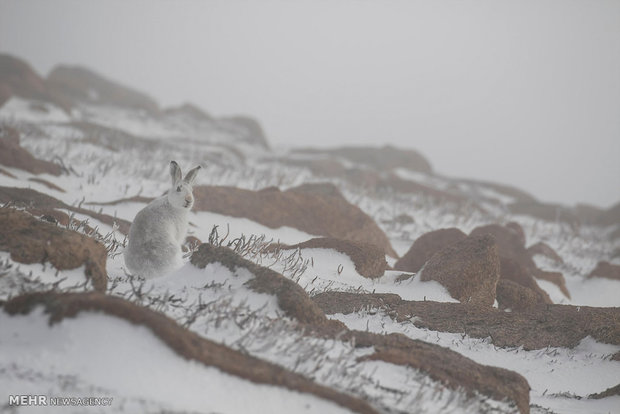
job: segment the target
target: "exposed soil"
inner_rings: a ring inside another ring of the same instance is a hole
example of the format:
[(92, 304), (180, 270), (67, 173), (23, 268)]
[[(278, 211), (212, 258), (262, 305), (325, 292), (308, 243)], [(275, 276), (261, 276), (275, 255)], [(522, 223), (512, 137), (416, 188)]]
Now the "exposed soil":
[(195, 205), (194, 210), (207, 211), (230, 216), (247, 218), (271, 228), (278, 228), (284, 226), (293, 227), (311, 234), (333, 238), (371, 243), (383, 248), (388, 255), (395, 257), (397, 256), (385, 234), (369, 216), (356, 206), (349, 203), (333, 184), (306, 184), (283, 192), (274, 187), (259, 191), (253, 191), (230, 187), (208, 186), (194, 186)]
[(37, 219), (28, 213), (4, 207), (0, 212), (0, 250), (10, 252), (12, 260), (22, 263), (40, 263), (49, 262), (57, 269), (61, 270), (74, 269), (84, 265), (86, 277), (91, 280), (95, 290), (105, 292), (107, 284), (106, 262), (107, 254), (105, 247), (93, 239), (83, 235)]
[(496, 286), (499, 279), (500, 267), (496, 244), (492, 236), (488, 235), (478, 237), (470, 236), (445, 248), (436, 254), (427, 262), (421, 275), (421, 280), (425, 281), (434, 280), (444, 285), (452, 297), (462, 302), (492, 307), (496, 297)]
[(148, 328), (160, 339), (175, 352), (184, 358), (197, 361), (205, 365), (215, 367), (224, 372), (256, 383), (280, 386), (291, 390), (314, 395), (322, 399), (330, 401), (358, 413), (369, 414), (378, 413), (367, 402), (349, 395), (338, 392), (333, 389), (319, 385), (300, 375), (290, 372), (283, 368), (213, 342), (177, 325), (173, 320), (162, 314), (136, 305), (120, 298), (94, 293), (61, 294), (49, 292), (24, 295), (13, 299), (4, 305), (4, 310), (11, 315), (29, 313), (37, 306), (44, 306), (51, 325), (64, 319), (74, 317), (82, 312), (98, 311)]
[(522, 346), (527, 350), (540, 349), (548, 346), (572, 348), (588, 335), (603, 343), (620, 345), (620, 308), (598, 308), (582, 306), (554, 305), (547, 305), (522, 312), (506, 312), (490, 307), (458, 303), (445, 303), (426, 301), (406, 301), (394, 294), (360, 294), (340, 292), (325, 292), (312, 298), (326, 314), (342, 313), (347, 314), (369, 308), (383, 309), (391, 317), (398, 321), (410, 320), (414, 325), (435, 331), (465, 334), (477, 338), (490, 338), (495, 345), (501, 347), (515, 347)]
[(280, 248), (286, 250), (299, 248), (303, 249), (322, 248), (335, 250), (348, 256), (354, 264), (357, 272), (361, 275), (368, 278), (377, 278), (383, 276), (388, 267), (385, 257), (385, 252), (380, 248), (373, 244), (332, 238), (315, 238), (304, 242), (293, 245), (275, 245), (275, 248)]

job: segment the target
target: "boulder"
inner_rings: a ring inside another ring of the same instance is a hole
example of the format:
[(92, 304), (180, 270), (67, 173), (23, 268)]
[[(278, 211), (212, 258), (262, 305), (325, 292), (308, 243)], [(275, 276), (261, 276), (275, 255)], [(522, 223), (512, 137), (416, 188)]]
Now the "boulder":
[(358, 207), (348, 202), (334, 185), (326, 183), (322, 184), (307, 184), (284, 191), (275, 188), (253, 191), (231, 187), (209, 186), (194, 186), (195, 203), (193, 208), (198, 211), (208, 211), (229, 216), (246, 218), (275, 229), (283, 226), (292, 227), (314, 235), (374, 244), (391, 256), (397, 257), (386, 235), (371, 218)]
[(432, 257), (426, 264), (421, 274), (421, 281), (434, 280), (445, 286), (452, 297), (464, 303), (476, 304), (486, 306), (493, 306), (496, 296), (496, 287), (500, 274), (500, 263), (495, 241), (491, 235), (486, 234), (482, 236), (470, 236), (443, 249)]
[[(506, 278), (542, 294), (548, 299), (548, 296), (537, 284), (534, 277), (539, 277), (543, 279), (548, 280), (556, 284), (566, 296), (570, 298), (570, 294), (567, 289), (562, 275), (558, 276), (541, 270), (537, 267), (532, 257), (539, 252), (551, 255), (555, 253), (550, 247), (543, 243), (538, 243), (532, 246), (531, 250), (525, 249), (525, 234), (521, 226), (516, 223), (508, 223), (505, 227), (497, 224), (491, 224), (475, 228), (469, 235), (478, 236), (485, 234), (492, 234), (496, 241), (500, 258), (504, 261), (504, 268), (500, 275), (501, 278)], [(512, 272), (505, 275), (503, 272)]]
[(156, 115), (160, 112), (158, 105), (154, 100), (145, 94), (107, 79), (89, 69), (77, 66), (58, 65), (47, 76), (46, 85), (53, 93), (73, 102), (79, 102), (93, 104), (100, 104), (124, 107), (125, 108), (142, 110), (148, 113)]
[(0, 212), (0, 250), (10, 252), (12, 260), (25, 264), (50, 262), (57, 270), (67, 270), (85, 266), (85, 276), (90, 280), (97, 291), (105, 292), (107, 285), (107, 277), (106, 268), (107, 252), (104, 246), (93, 239), (86, 236), (37, 219), (28, 213), (10, 208), (2, 208)]
[(496, 288), (496, 295), (500, 310), (510, 309), (512, 311), (523, 311), (533, 309), (543, 305), (546, 303), (541, 296), (540, 293), (507, 279), (500, 279)]
[[(500, 257), (500, 271), (501, 279), (516, 283), (534, 293), (535, 297), (537, 298), (536, 303), (539, 304), (547, 303), (548, 304), (552, 302), (548, 295), (544, 290), (540, 288), (530, 272), (516, 261), (508, 258)], [(508, 303), (504, 307), (511, 307)]]
[(413, 273), (418, 272), (431, 257), (438, 252), (447, 247), (466, 238), (468, 236), (457, 228), (447, 228), (433, 231), (420, 236), (413, 244), (406, 254), (397, 261), (394, 266), (394, 270), (400, 270)]

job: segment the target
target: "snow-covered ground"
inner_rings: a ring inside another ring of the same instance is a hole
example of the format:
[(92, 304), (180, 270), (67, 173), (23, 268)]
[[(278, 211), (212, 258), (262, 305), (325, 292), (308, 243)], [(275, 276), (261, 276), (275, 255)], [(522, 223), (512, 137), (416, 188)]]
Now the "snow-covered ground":
[[(0, 389), (22, 394), (114, 396), (115, 412), (187, 411), (192, 412), (245, 412), (249, 403), (254, 412), (346, 412), (341, 408), (317, 398), (270, 386), (260, 386), (178, 357), (148, 330), (114, 317), (89, 313), (49, 326), (39, 310), (28, 315), (10, 317), (0, 311)], [(196, 183), (256, 189), (274, 185), (284, 188), (321, 180), (306, 169), (261, 161), (267, 150), (236, 142), (225, 131), (208, 129), (198, 141), (193, 128), (150, 118), (145, 114), (111, 108), (86, 107), (69, 115), (47, 103), (47, 112), (34, 109), (30, 102), (13, 98), (0, 109), (0, 120), (22, 130), (21, 144), (37, 157), (63, 164), (69, 172), (57, 177), (46, 174), (38, 176), (64, 189), (64, 193), (28, 179), (36, 176), (18, 169), (1, 167), (15, 178), (0, 173), (0, 186), (32, 188), (67, 203), (130, 221), (145, 204), (130, 202), (108, 205), (103, 203), (139, 195), (156, 198), (169, 188), (168, 161), (175, 158), (184, 169), (200, 162), (204, 167)], [(463, 392), (450, 390), (414, 369), (376, 361), (357, 361), (374, 350), (340, 341), (307, 337), (284, 315), (273, 296), (256, 293), (243, 284), (254, 276), (244, 269), (230, 270), (216, 263), (199, 270), (189, 263), (167, 276), (144, 282), (128, 277), (120, 250), (108, 257), (109, 293), (162, 312), (199, 335), (284, 367), (330, 387), (361, 397), (384, 411), (425, 413), (446, 412), (513, 412), (515, 408), (479, 395), (468, 399)], [(456, 227), (467, 233), (479, 225), (517, 221), (525, 228), (528, 246), (542, 240), (558, 252), (565, 262), (559, 265), (538, 256), (534, 259), (541, 269), (563, 272), (572, 298), (566, 298), (553, 283), (537, 281), (556, 303), (595, 306), (620, 306), (619, 281), (585, 278), (600, 260), (609, 260), (616, 246), (602, 238), (596, 228), (577, 228), (509, 214), (501, 205), (513, 199), (488, 187), (463, 184), (459, 187), (463, 192), (475, 191), (481, 205), (440, 205), (417, 194), (371, 194), (340, 180), (334, 180), (345, 197), (370, 215), (384, 231), (398, 254), (403, 255), (419, 235), (441, 228)], [(587, 337), (574, 349), (553, 348), (535, 351), (497, 348), (487, 340), (420, 329), (409, 323), (397, 323), (380, 312), (333, 316), (351, 328), (381, 333), (395, 332), (453, 349), (479, 363), (507, 368), (523, 374), (531, 385), (532, 412), (579, 413), (619, 412), (620, 396), (591, 401), (587, 396), (620, 383), (620, 363), (609, 359), (620, 347), (601, 344)], [(360, 276), (349, 256), (328, 249), (305, 249), (249, 255), (245, 258), (284, 274), (312, 295), (328, 290), (373, 293), (396, 293), (406, 300), (455, 301), (439, 283), (420, 281), (418, 275), (397, 283), (402, 272), (387, 271), (381, 278), (370, 279)], [(26, 291), (51, 289), (83, 290), (83, 269), (58, 272), (49, 265), (13, 263), (8, 254), (0, 251), (0, 301)], [(251, 236), (260, 245), (271, 240), (293, 245), (316, 236), (291, 227), (272, 229), (247, 219), (206, 212), (190, 213), (190, 233), (205, 242), (216, 225), (220, 237), (229, 232), (228, 240)], [(450, 188), (450, 179), (399, 169), (397, 175), (437, 189)], [(71, 123), (87, 121), (133, 135), (105, 136), (94, 139)], [(88, 219), (90, 225), (121, 243), (125, 237), (116, 229), (83, 214), (73, 215), (78, 220)], [(414, 219), (408, 223), (393, 220), (404, 213)], [(233, 145), (244, 161), (225, 145)], [(102, 407), (88, 412), (111, 412)]]

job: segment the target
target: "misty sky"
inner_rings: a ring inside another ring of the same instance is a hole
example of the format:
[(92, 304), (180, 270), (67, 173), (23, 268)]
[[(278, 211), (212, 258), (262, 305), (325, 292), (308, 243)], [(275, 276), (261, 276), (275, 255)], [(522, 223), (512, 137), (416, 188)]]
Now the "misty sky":
[(481, 178), (519, 186), (543, 200), (567, 203), (585, 202), (606, 206), (620, 201), (620, 1), (583, 0), (533, 1), (322, 1), (318, 0), (260, 1), (48, 1), (0, 0), (0, 52), (14, 54), (29, 61), (44, 76), (57, 63), (81, 64), (147, 93), (166, 106), (192, 100), (213, 115), (250, 114), (261, 122), (272, 144), (292, 146), (383, 145), (387, 143), (417, 149), (427, 156), (437, 171), (451, 176)]

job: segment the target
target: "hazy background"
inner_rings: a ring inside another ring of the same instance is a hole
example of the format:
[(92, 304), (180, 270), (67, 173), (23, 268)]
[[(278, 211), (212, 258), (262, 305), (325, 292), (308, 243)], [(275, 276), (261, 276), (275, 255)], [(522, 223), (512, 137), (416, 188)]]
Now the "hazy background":
[(541, 1), (300, 1), (48, 1), (0, 0), (0, 50), (28, 60), (43, 76), (57, 63), (79, 64), (145, 92), (166, 106), (192, 100), (213, 115), (250, 114), (261, 122), (272, 145), (300, 146), (375, 145), (391, 144), (418, 149), (429, 158), (436, 171), (453, 176), (479, 178), (517, 185), (544, 201), (585, 202), (608, 206), (620, 200), (620, 1), (575, 0)]

